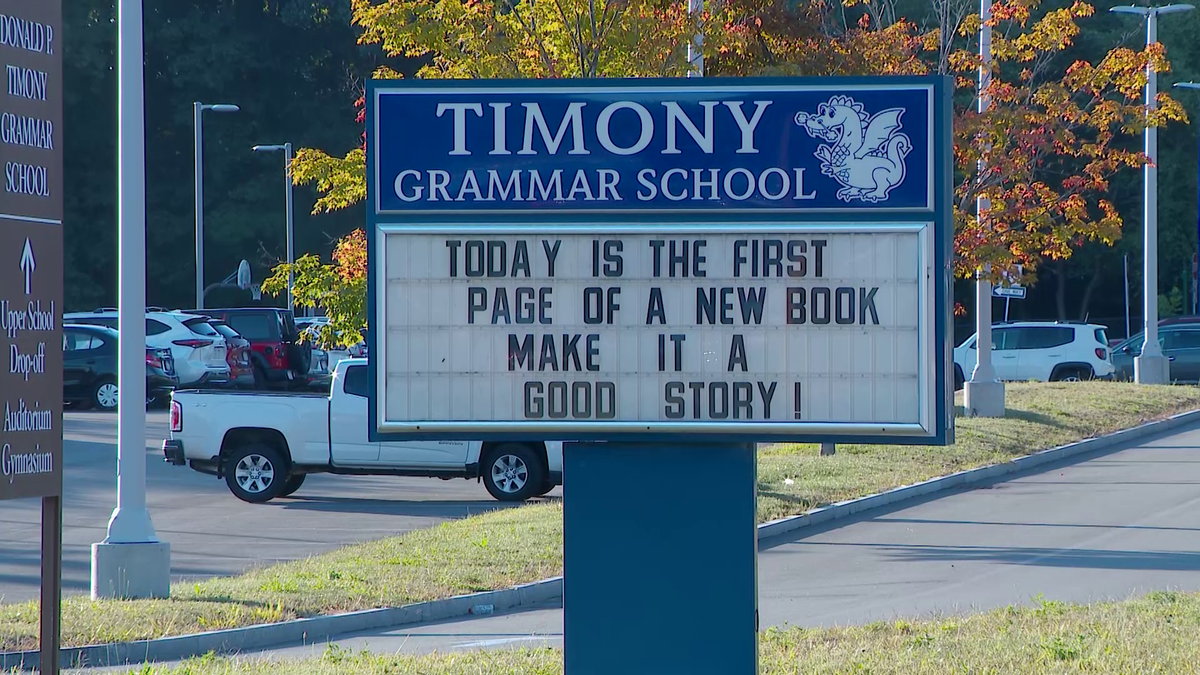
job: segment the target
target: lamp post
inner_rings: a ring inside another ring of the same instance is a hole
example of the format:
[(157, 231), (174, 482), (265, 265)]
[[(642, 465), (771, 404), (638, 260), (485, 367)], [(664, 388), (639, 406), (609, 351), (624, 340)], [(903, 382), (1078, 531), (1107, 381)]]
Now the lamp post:
[[(1169, 363), (1162, 353), (1158, 338), (1157, 183), (1157, 128), (1147, 125), (1145, 132), (1145, 153), (1148, 160), (1144, 168), (1144, 286), (1143, 290), (1144, 312), (1144, 344), (1141, 354), (1134, 359), (1135, 381), (1142, 384), (1166, 384), (1170, 382)], [(1195, 9), (1187, 3), (1152, 7), (1138, 6), (1119, 6), (1111, 8), (1112, 12), (1138, 15), (1145, 18), (1147, 27), (1147, 47), (1157, 43), (1157, 15), (1181, 12)], [(1157, 87), (1156, 72), (1152, 63), (1147, 63), (1146, 72), (1147, 76), (1146, 97), (1147, 115), (1156, 108)]]
[[(1193, 276), (1193, 297), (1194, 305), (1192, 309), (1193, 313), (1200, 315), (1200, 287), (1195, 287), (1195, 276)], [(1174, 87), (1196, 90), (1200, 90), (1200, 83), (1194, 82), (1182, 82), (1174, 84)], [(1197, 231), (1198, 253), (1200, 253), (1200, 212), (1198, 212), (1197, 227)], [(1200, 190), (1198, 190), (1198, 209), (1200, 209)]]
[[(259, 145), (253, 146), (252, 151), (257, 152), (275, 152), (282, 151), (284, 155), (285, 182), (286, 236), (286, 246), (287, 264), (294, 264), (293, 194), (292, 167), (292, 143), (286, 143), (281, 145)], [(287, 296), (287, 306), (289, 310), (294, 310), (293, 295), (293, 287), (294, 279), (292, 271), (289, 269)]]
[(119, 385), (117, 480), (116, 506), (109, 519), (106, 539), (91, 546), (91, 599), (165, 597), (169, 594), (170, 544), (158, 540), (146, 503), (145, 324), (146, 262), (143, 9), (141, 0), (118, 0), (118, 116), (119, 138), (118, 171), (119, 278), (119, 319), (118, 371)]
[[(697, 30), (692, 39), (688, 44), (687, 53), (687, 58), (689, 65), (689, 71), (686, 77), (702, 77), (704, 73), (704, 61), (702, 49), (703, 43), (703, 33)], [(698, 16), (704, 9), (704, 0), (688, 0), (688, 12), (694, 25), (698, 26)]]
[[(992, 363), (992, 285), (986, 276), (987, 268), (977, 273), (976, 294), (976, 364), (969, 381), (964, 384), (964, 407), (967, 415), (983, 417), (1003, 417), (1005, 413), (1005, 393), (1004, 384), (998, 381)], [(991, 79), (991, 32), (992, 0), (981, 0), (980, 59), (978, 94), (978, 111), (981, 115), (990, 108), (990, 96), (988, 92)], [(977, 200), (977, 220), (984, 221), (989, 205), (987, 198), (980, 196)], [(984, 166), (982, 160), (978, 165), (978, 170), (982, 173)]]
[(200, 102), (194, 102), (195, 183), (195, 244), (196, 266), (196, 309), (203, 309), (204, 293), (203, 207), (203, 112), (208, 111), (227, 113), (237, 112), (241, 109), (237, 105), (227, 104), (204, 104)]

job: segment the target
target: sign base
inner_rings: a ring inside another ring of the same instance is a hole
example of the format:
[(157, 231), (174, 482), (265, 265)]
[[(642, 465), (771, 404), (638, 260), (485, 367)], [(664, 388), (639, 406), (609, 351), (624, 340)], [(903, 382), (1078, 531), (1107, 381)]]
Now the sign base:
[(967, 415), (971, 417), (1005, 417), (1005, 386), (1003, 382), (996, 381), (986, 382), (966, 381), (964, 385), (964, 407)]
[(1139, 384), (1171, 384), (1169, 359), (1161, 354), (1154, 356), (1138, 356), (1134, 358), (1135, 381)]
[(158, 599), (170, 597), (170, 544), (166, 542), (146, 543), (118, 543), (114, 544), (96, 543), (92, 544), (91, 598), (144, 599)]
[(757, 597), (756, 456), (753, 444), (580, 442), (564, 444), (564, 479), (569, 495), (564, 498), (564, 630), (566, 675), (691, 675), (702, 672), (742, 675), (757, 673)]

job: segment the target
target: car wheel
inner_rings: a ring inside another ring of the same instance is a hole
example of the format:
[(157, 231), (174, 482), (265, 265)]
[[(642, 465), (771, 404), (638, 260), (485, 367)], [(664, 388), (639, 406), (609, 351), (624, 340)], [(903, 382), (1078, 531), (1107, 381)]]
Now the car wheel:
[(965, 385), (965, 378), (961, 369), (956, 365), (954, 369), (954, 390), (957, 391), (964, 389)]
[(247, 445), (238, 448), (228, 455), (224, 472), (226, 483), (232, 493), (241, 500), (251, 503), (263, 503), (281, 495), (286, 485), (286, 468), (279, 452), (272, 448), (261, 445)]
[(283, 490), (279, 496), (282, 497), (288, 497), (295, 493), (303, 484), (307, 474), (296, 474), (288, 477), (284, 485)]
[(483, 481), (489, 493), (496, 499), (502, 501), (523, 501), (537, 495), (546, 481), (546, 471), (538, 454), (527, 446), (516, 444), (504, 444), (489, 453), (483, 469)]
[(100, 410), (107, 411), (111, 411), (116, 409), (118, 405), (119, 395), (119, 390), (116, 382), (110, 380), (106, 380), (97, 384), (93, 390), (91, 401), (92, 405)]
[(1052, 381), (1073, 382), (1079, 382), (1093, 379), (1093, 374), (1089, 369), (1079, 368), (1071, 368), (1067, 369), (1063, 369), (1055, 374)]
[(253, 366), (253, 389), (259, 391), (265, 391), (268, 387), (268, 380), (264, 369), (258, 365)]

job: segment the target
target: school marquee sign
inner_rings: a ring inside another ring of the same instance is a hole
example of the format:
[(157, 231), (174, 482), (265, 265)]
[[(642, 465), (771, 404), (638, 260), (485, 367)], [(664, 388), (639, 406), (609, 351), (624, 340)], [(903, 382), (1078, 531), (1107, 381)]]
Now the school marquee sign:
[(949, 392), (949, 92), (940, 77), (851, 79), (372, 82), (368, 92), (368, 170), (373, 438), (585, 438), (706, 436), (763, 440), (804, 438), (947, 442), (951, 428)]

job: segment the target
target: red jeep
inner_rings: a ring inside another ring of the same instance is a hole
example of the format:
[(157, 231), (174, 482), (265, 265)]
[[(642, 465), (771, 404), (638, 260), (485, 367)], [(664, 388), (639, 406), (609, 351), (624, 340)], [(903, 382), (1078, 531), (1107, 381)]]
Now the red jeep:
[(256, 389), (279, 387), (289, 388), (306, 385), (312, 358), (312, 348), (310, 344), (302, 342), (291, 311), (284, 309), (265, 307), (193, 310), (198, 313), (222, 320), (239, 334), (250, 342), (254, 384)]

